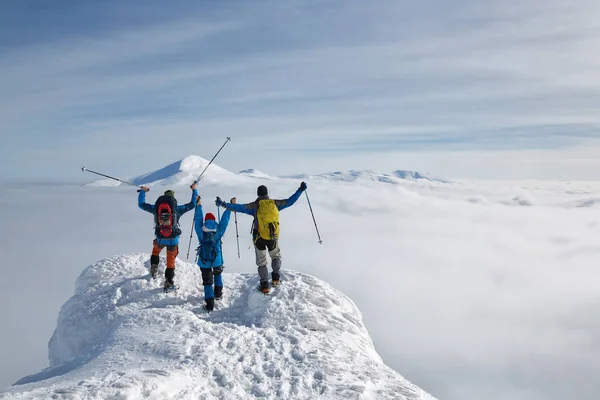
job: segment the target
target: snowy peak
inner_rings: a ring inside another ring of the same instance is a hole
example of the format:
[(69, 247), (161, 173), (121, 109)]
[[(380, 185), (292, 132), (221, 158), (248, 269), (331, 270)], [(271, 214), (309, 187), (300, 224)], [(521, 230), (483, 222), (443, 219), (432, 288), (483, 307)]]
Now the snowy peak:
[(49, 344), (50, 368), (23, 379), (4, 394), (13, 399), (37, 399), (56, 398), (67, 392), (71, 398), (117, 398), (196, 399), (200, 398), (335, 399), (434, 399), (383, 363), (376, 351), (354, 303), (341, 293), (313, 276), (284, 270), (282, 285), (267, 296), (257, 290), (258, 278), (255, 274), (224, 274), (225, 296), (209, 316), (200, 308), (203, 301), (200, 269), (195, 265), (177, 260), (177, 282), (181, 287), (176, 293), (163, 294), (160, 280), (150, 280), (147, 270), (149, 254), (136, 254), (109, 258), (87, 268), (78, 279), (75, 295), (62, 307), (55, 331)]
[[(191, 155), (155, 171), (134, 178), (132, 183), (139, 185), (157, 184), (170, 185), (188, 185), (195, 181), (209, 164), (209, 161), (199, 156)], [(204, 176), (208, 179), (221, 179), (225, 177), (229, 177), (234, 175), (233, 173), (224, 169), (213, 163), (207, 169)]]
[(240, 171), (238, 174), (256, 178), (263, 179), (267, 179), (271, 180), (276, 178), (275, 177), (255, 169), (247, 169)]
[(391, 173), (391, 175), (397, 178), (408, 180), (426, 180), (430, 181), (447, 182), (440, 179), (431, 177), (429, 174), (424, 174), (419, 172), (403, 170), (396, 170)]

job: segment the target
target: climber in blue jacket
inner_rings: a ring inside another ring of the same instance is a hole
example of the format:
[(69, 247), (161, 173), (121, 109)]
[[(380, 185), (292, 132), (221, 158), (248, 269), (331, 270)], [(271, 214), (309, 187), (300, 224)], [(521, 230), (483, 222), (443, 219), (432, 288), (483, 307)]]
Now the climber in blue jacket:
[(208, 213), (204, 216), (200, 197), (198, 197), (194, 219), (195, 229), (198, 237), (199, 245), (197, 252), (197, 264), (201, 270), (204, 289), (204, 294), (206, 306), (206, 310), (210, 312), (214, 309), (214, 301), (222, 299), (223, 291), (223, 286), (222, 275), (224, 260), (223, 262), (221, 240), (227, 228), (230, 218), (231, 210), (226, 210), (218, 223), (213, 213)]

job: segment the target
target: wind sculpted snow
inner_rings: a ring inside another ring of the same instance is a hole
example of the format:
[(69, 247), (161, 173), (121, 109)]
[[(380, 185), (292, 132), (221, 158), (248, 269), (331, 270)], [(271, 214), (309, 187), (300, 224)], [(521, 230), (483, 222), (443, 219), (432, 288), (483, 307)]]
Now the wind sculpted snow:
[(85, 269), (77, 281), (75, 295), (62, 307), (56, 329), (49, 343), (50, 367), (38, 374), (25, 377), (0, 396), (4, 399), (98, 399), (102, 398), (129, 399), (147, 398), (164, 399), (255, 399), (434, 399), (382, 363), (362, 322), (361, 313), (350, 299), (321, 280), (304, 273), (284, 271), (282, 285), (267, 296), (256, 290), (258, 279), (256, 274), (224, 273), (225, 297), (210, 316), (200, 307), (203, 302), (200, 270), (195, 265), (177, 260), (176, 279), (181, 288), (176, 293), (164, 294), (161, 289), (162, 279), (152, 280), (147, 273), (149, 255), (133, 254), (105, 259)]

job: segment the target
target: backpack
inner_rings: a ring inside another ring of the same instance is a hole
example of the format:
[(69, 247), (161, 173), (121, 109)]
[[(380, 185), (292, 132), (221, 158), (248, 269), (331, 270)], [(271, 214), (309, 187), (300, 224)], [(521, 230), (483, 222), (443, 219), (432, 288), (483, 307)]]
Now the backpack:
[(167, 238), (175, 238), (181, 234), (178, 224), (177, 207), (177, 200), (172, 196), (162, 195), (155, 201), (155, 235), (160, 238), (166, 239)]
[(267, 240), (277, 240), (279, 236), (279, 211), (274, 200), (270, 199), (258, 200), (258, 206), (256, 214), (257, 222), (257, 233), (258, 231), (257, 240), (259, 237)]
[(210, 267), (216, 259), (218, 255), (218, 248), (217, 250), (218, 242), (216, 239), (216, 232), (203, 232), (200, 244), (197, 249), (197, 255), (200, 260), (205, 264), (210, 264)]

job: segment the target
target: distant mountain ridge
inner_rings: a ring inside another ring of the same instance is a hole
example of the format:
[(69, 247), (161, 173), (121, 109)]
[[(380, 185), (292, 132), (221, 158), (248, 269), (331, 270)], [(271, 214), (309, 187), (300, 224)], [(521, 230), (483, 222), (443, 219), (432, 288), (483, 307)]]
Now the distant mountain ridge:
[(297, 179), (320, 179), (332, 181), (341, 181), (352, 182), (361, 180), (376, 181), (384, 183), (396, 184), (406, 180), (417, 181), (419, 180), (435, 182), (448, 183), (448, 181), (431, 177), (430, 175), (412, 171), (402, 170), (396, 170), (389, 174), (385, 173), (381, 173), (371, 170), (351, 170), (347, 172), (343, 172), (339, 171), (319, 174), (310, 175), (304, 174), (283, 176), (282, 178)]
[[(137, 185), (188, 185), (197, 179), (208, 165), (202, 179), (211, 182), (226, 180), (253, 179), (272, 180), (276, 179), (317, 180), (353, 182), (358, 181), (373, 181), (391, 184), (398, 184), (404, 181), (425, 181), (447, 183), (445, 180), (434, 178), (427, 174), (404, 170), (397, 170), (390, 173), (381, 173), (371, 170), (352, 170), (345, 172), (340, 171), (317, 174), (302, 174), (279, 176), (274, 176), (255, 169), (245, 169), (237, 173), (232, 172), (221, 167), (214, 163), (209, 166), (209, 161), (196, 155), (191, 155), (157, 170), (129, 179), (129, 181)], [(121, 183), (110, 180), (99, 180), (88, 185), (93, 186), (117, 186)]]

